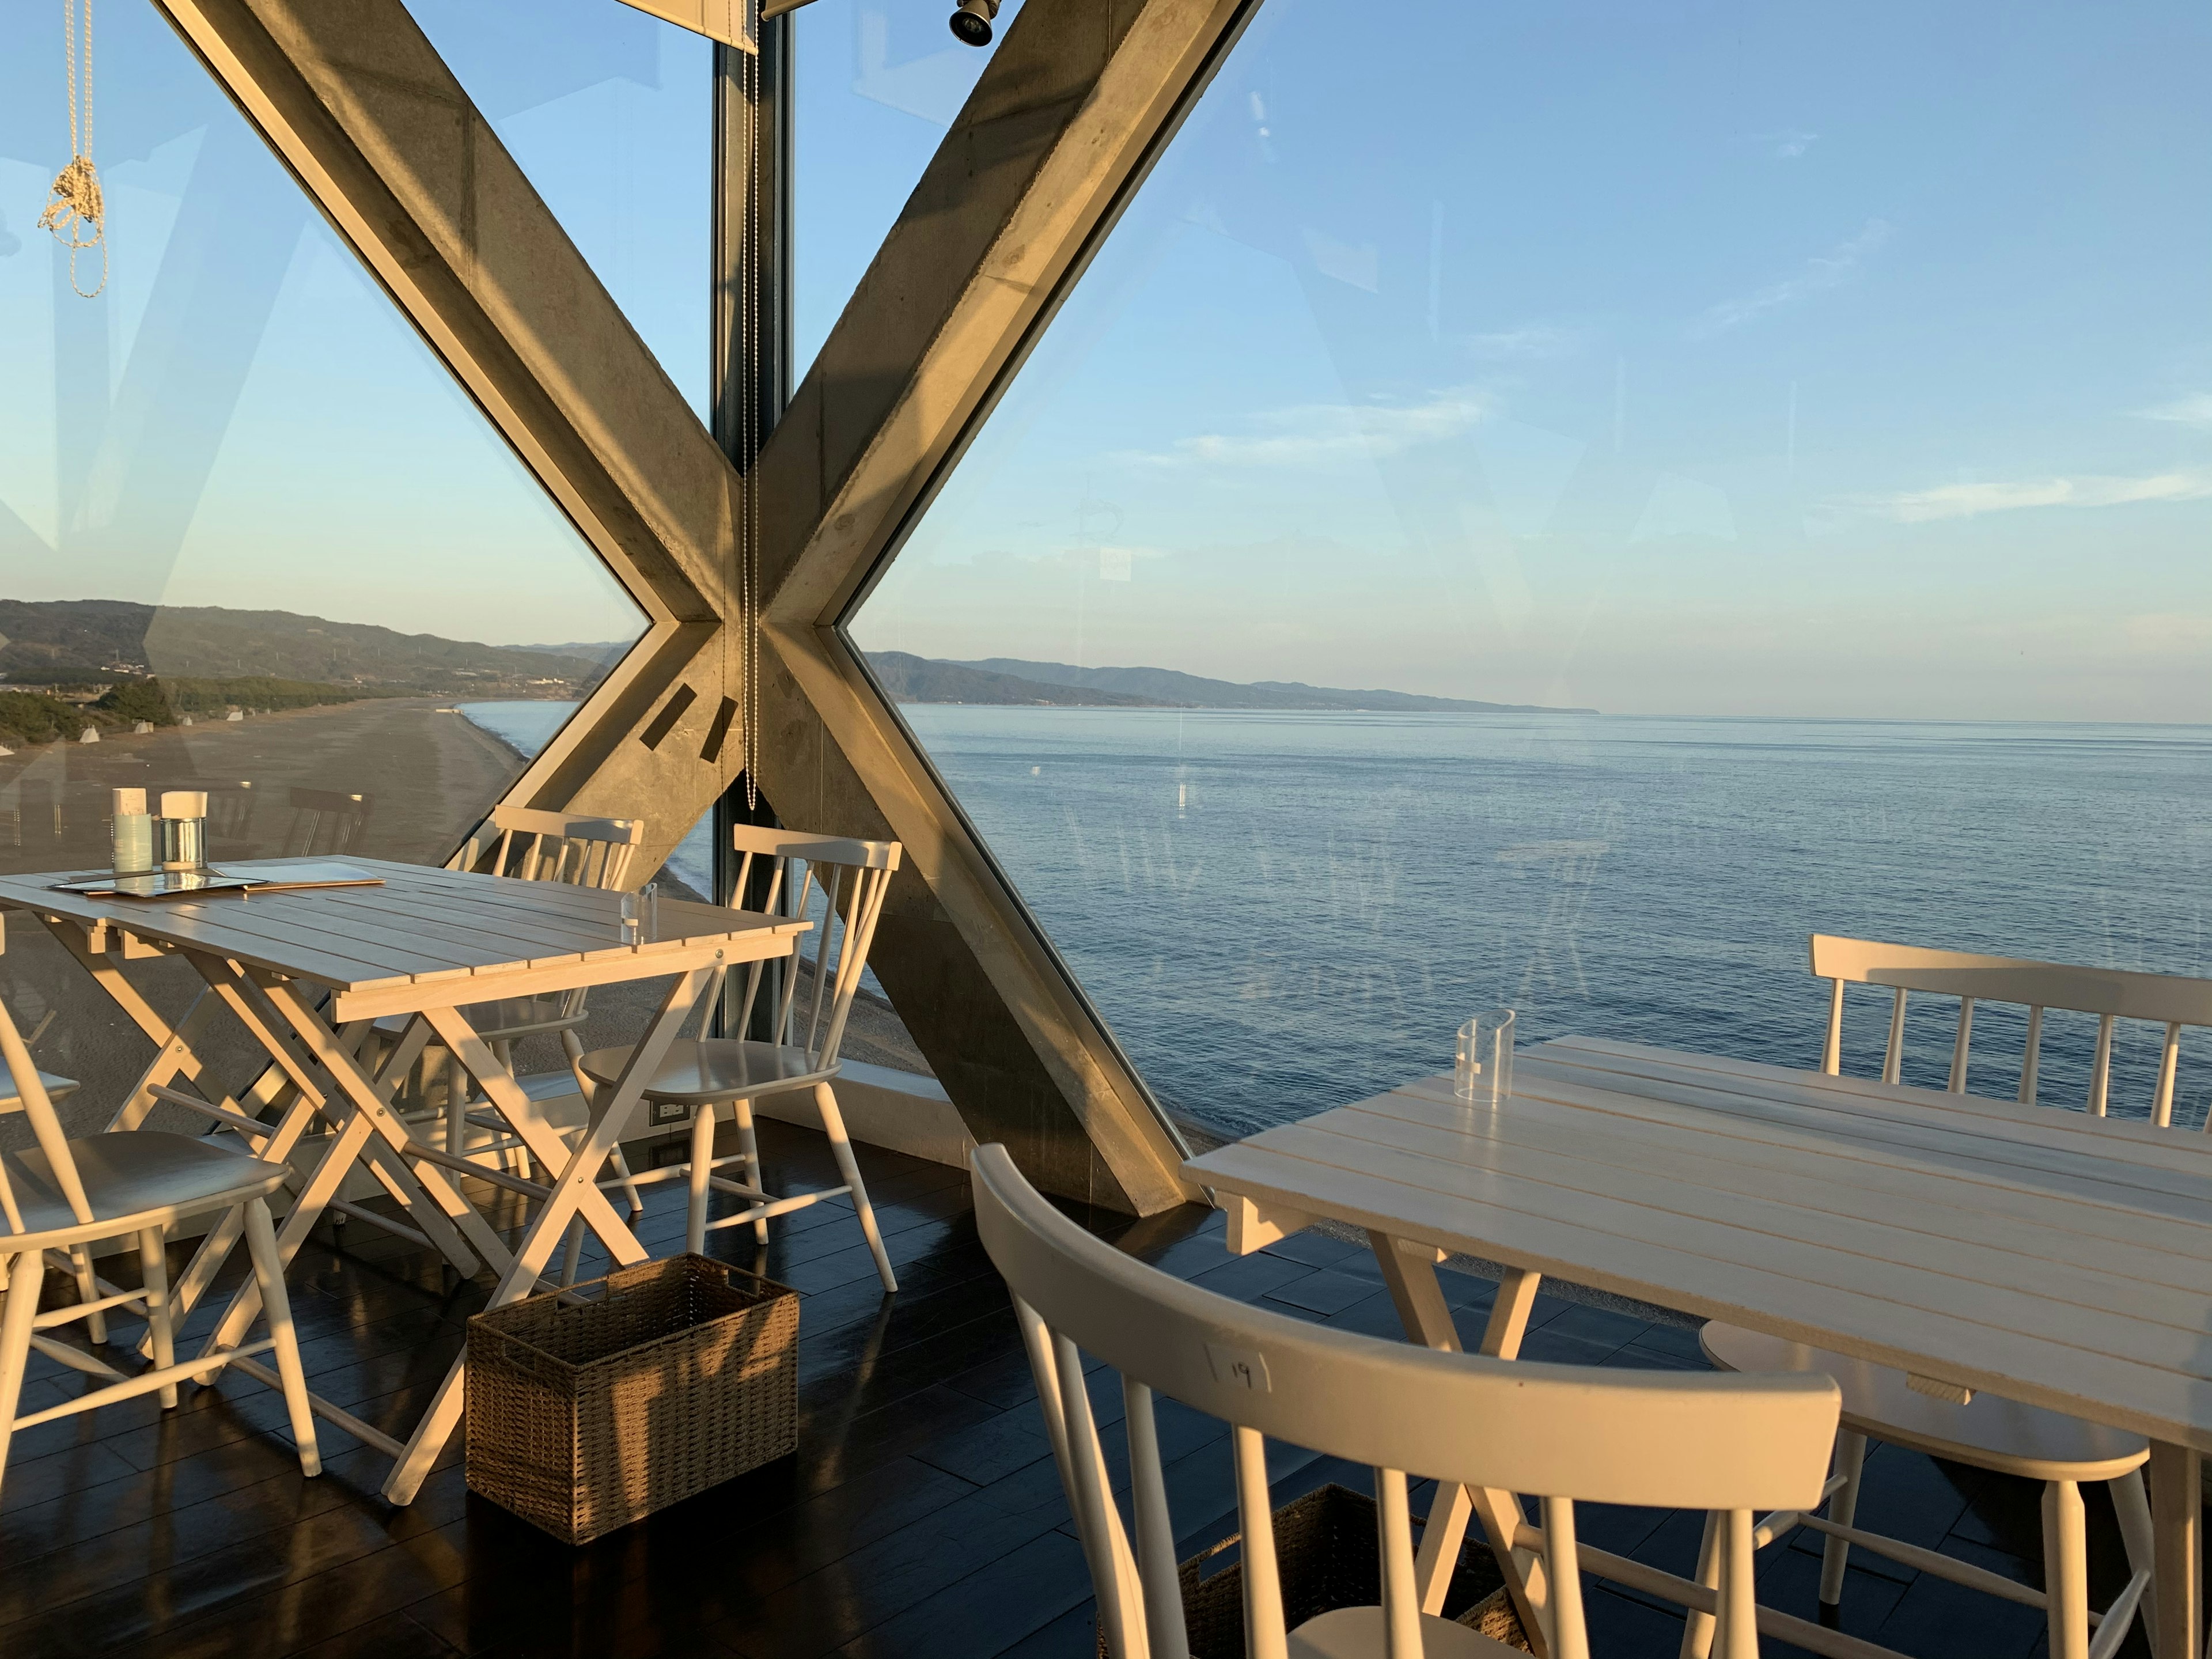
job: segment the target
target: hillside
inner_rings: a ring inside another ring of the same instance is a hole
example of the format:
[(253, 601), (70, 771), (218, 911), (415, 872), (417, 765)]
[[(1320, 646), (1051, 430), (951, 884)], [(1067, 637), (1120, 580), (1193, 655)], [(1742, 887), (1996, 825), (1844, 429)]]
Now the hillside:
[(1082, 668), (1066, 664), (999, 658), (950, 665), (1015, 678), (1025, 682), (1121, 694), (1153, 703), (1209, 708), (1466, 713), (1596, 713), (1593, 710), (1479, 702), (1381, 690), (1352, 690), (1318, 687), (1295, 682), (1234, 683), (1152, 667)]
[(574, 641), (558, 643), (521, 642), (506, 648), (540, 654), (570, 657), (597, 662), (610, 669), (631, 650), (635, 642), (633, 639), (605, 641)]
[(35, 602), (0, 600), (0, 676), (20, 684), (114, 679), (119, 673), (231, 680), (248, 677), (448, 695), (464, 693), (489, 697), (574, 696), (599, 679), (605, 670), (597, 657), (492, 646), (283, 611), (250, 611), (216, 607), (163, 607), (110, 600)]
[(1042, 683), (972, 666), (922, 659), (902, 652), (868, 653), (867, 662), (878, 680), (895, 702), (921, 703), (962, 703), (1008, 706), (1157, 707), (1155, 701), (1133, 695)]

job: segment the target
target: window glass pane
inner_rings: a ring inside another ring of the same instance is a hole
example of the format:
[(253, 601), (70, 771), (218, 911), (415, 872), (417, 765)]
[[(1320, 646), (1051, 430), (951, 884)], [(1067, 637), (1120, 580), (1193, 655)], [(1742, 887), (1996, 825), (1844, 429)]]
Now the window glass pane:
[[(68, 145), (58, 16), (25, 15), (0, 74), (0, 871), (20, 873), (106, 868), (112, 788), (206, 790), (215, 860), (337, 850), (405, 861), (441, 862), (523, 769), (523, 753), (481, 709), (520, 704), (542, 719), (573, 706), (643, 629), (640, 612), (176, 37), (149, 8), (100, 13), (94, 156), (102, 169), (112, 264), (98, 299), (71, 292), (67, 254), (34, 222)], [(27, 1025), (51, 1006), (70, 1004), (40, 1048), (40, 1062), (85, 1082), (79, 1101), (100, 1122), (147, 1057), (86, 976), (38, 927), (15, 916), (0, 965), (0, 992)], [(144, 964), (149, 987), (182, 1009), (189, 970), (169, 962)], [(79, 259), (84, 287), (98, 282), (97, 253)]]
[(702, 37), (610, 0), (408, 0), (410, 11), (673, 381), (703, 417), (709, 408), (713, 46)]
[[(953, 789), (1151, 1082), (1171, 1105), (1242, 1130), (1449, 1068), (1454, 1028), (1487, 1005), (1516, 1006), (1524, 1043), (1581, 1032), (1804, 1066), (1817, 1063), (1827, 990), (1806, 971), (1809, 931), (2172, 973), (2207, 974), (2206, 813), (2212, 805), (2212, 35), (2200, 8), (2156, 3), (2096, 17), (2049, 5), (1515, 9), (1415, 0), (1366, 29), (1322, 0), (1268, 0), (851, 627)], [(2095, 1022), (2053, 1016), (2045, 1030), (2045, 1098), (2083, 1100)], [(2025, 1018), (1978, 1012), (1972, 1087), (2013, 1092)], [(1956, 1002), (1915, 1002), (1905, 1077), (1943, 1085)], [(2123, 1027), (2113, 1109), (2145, 1111), (2160, 1032)], [(1845, 1066), (1878, 1066), (1888, 998), (1851, 1000)], [(2185, 1046), (2180, 1119), (2202, 1120), (2212, 1079)]]
[[(975, 49), (955, 41), (946, 24), (951, 5), (907, 0), (817, 0), (793, 15), (796, 26), (793, 166), (794, 377), (803, 377), (988, 60), (991, 48)], [(1022, 0), (1006, 0), (994, 27), (1000, 38), (1019, 12)]]

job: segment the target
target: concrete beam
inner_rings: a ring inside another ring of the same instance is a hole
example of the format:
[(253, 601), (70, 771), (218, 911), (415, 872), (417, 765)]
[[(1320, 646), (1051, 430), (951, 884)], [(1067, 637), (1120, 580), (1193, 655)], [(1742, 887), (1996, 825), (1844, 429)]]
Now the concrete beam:
[[(1177, 1171), (1182, 1151), (1120, 1051), (836, 632), (836, 623), (1006, 374), (1240, 19), (1246, 0), (1057, 0), (1029, 7), (1007, 36), (758, 464), (771, 650), (758, 776), (786, 821), (812, 828), (898, 837), (910, 853), (877, 938), (877, 969), (975, 1138), (1005, 1139), (1038, 1183), (1062, 1194), (1146, 1214), (1193, 1195)], [(515, 803), (644, 816), (653, 823), (647, 870), (706, 811), (746, 760), (724, 708), (739, 692), (733, 549), (745, 487), (398, 0), (155, 0), (652, 620), (648, 634), (509, 794)]]
[(877, 972), (978, 1140), (1006, 1140), (1030, 1178), (1059, 1193), (1146, 1213), (1197, 1195), (1179, 1174), (1182, 1149), (1133, 1069), (836, 627), (977, 423), (1243, 19), (1245, 0), (1058, 0), (1028, 7), (1006, 37), (771, 438), (759, 465), (768, 629), (784, 672), (770, 678), (761, 780), (790, 821), (900, 838), (909, 860), (887, 904), (872, 958)]

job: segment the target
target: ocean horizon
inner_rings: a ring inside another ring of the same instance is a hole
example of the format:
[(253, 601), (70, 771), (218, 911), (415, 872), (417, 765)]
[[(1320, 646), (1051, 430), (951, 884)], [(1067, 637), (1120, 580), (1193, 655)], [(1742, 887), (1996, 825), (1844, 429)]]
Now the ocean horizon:
[[(1515, 1006), (1524, 1046), (1573, 1032), (1786, 1064), (1816, 1065), (1828, 989), (1808, 973), (1806, 937), (1814, 931), (2173, 975), (2212, 973), (2203, 891), (2212, 851), (2212, 726), (1736, 716), (1399, 714), (911, 704), (900, 708), (964, 811), (1152, 1089), (1169, 1106), (1234, 1134), (1290, 1120), (1450, 1066), (1453, 1031), (1478, 1009)], [(2042, 1100), (2079, 1106), (2085, 1098), (2095, 1021), (2051, 1014), (2045, 1025)], [(2025, 1018), (2002, 1007), (1977, 1011), (1973, 1091), (2012, 1094)], [(1906, 1081), (1943, 1085), (1956, 1002), (1916, 998), (1907, 1023)], [(460, 704), (467, 717), (529, 755), (550, 739), (574, 704)], [(2123, 1026), (2112, 1062), (2113, 1113), (2146, 1115), (2160, 1033)], [(1845, 1070), (1878, 1071), (1888, 998), (1865, 989), (1847, 999)], [(2199, 1124), (2212, 1104), (2211, 1041), (2186, 1033), (2176, 1121)], [(712, 858), (702, 828), (669, 861), (679, 877), (706, 891)]]

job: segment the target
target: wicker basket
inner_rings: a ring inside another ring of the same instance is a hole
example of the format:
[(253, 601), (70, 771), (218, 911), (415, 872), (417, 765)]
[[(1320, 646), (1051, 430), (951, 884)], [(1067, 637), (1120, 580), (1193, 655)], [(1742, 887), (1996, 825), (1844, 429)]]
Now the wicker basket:
[(579, 1545), (794, 1450), (798, 1292), (704, 1256), (687, 1255), (638, 1265), (563, 1292), (544, 1293), (470, 1319), (467, 1335), (466, 1472), (470, 1488), (564, 1541)]
[[(1380, 1559), (1374, 1500), (1340, 1485), (1331, 1483), (1274, 1510), (1273, 1528), (1286, 1628), (1292, 1629), (1322, 1613), (1340, 1607), (1375, 1604), (1380, 1596)], [(1232, 1534), (1182, 1564), (1179, 1571), (1190, 1659), (1243, 1659), (1245, 1654), (1241, 1560), (1206, 1576), (1206, 1563), (1239, 1545), (1242, 1534)], [(1480, 1606), (1503, 1582), (1486, 1547), (1463, 1550), (1445, 1600), (1446, 1616)], [(1097, 1651), (1108, 1653), (1102, 1629)], [(1500, 1637), (1501, 1632), (1486, 1625), (1485, 1633)]]

